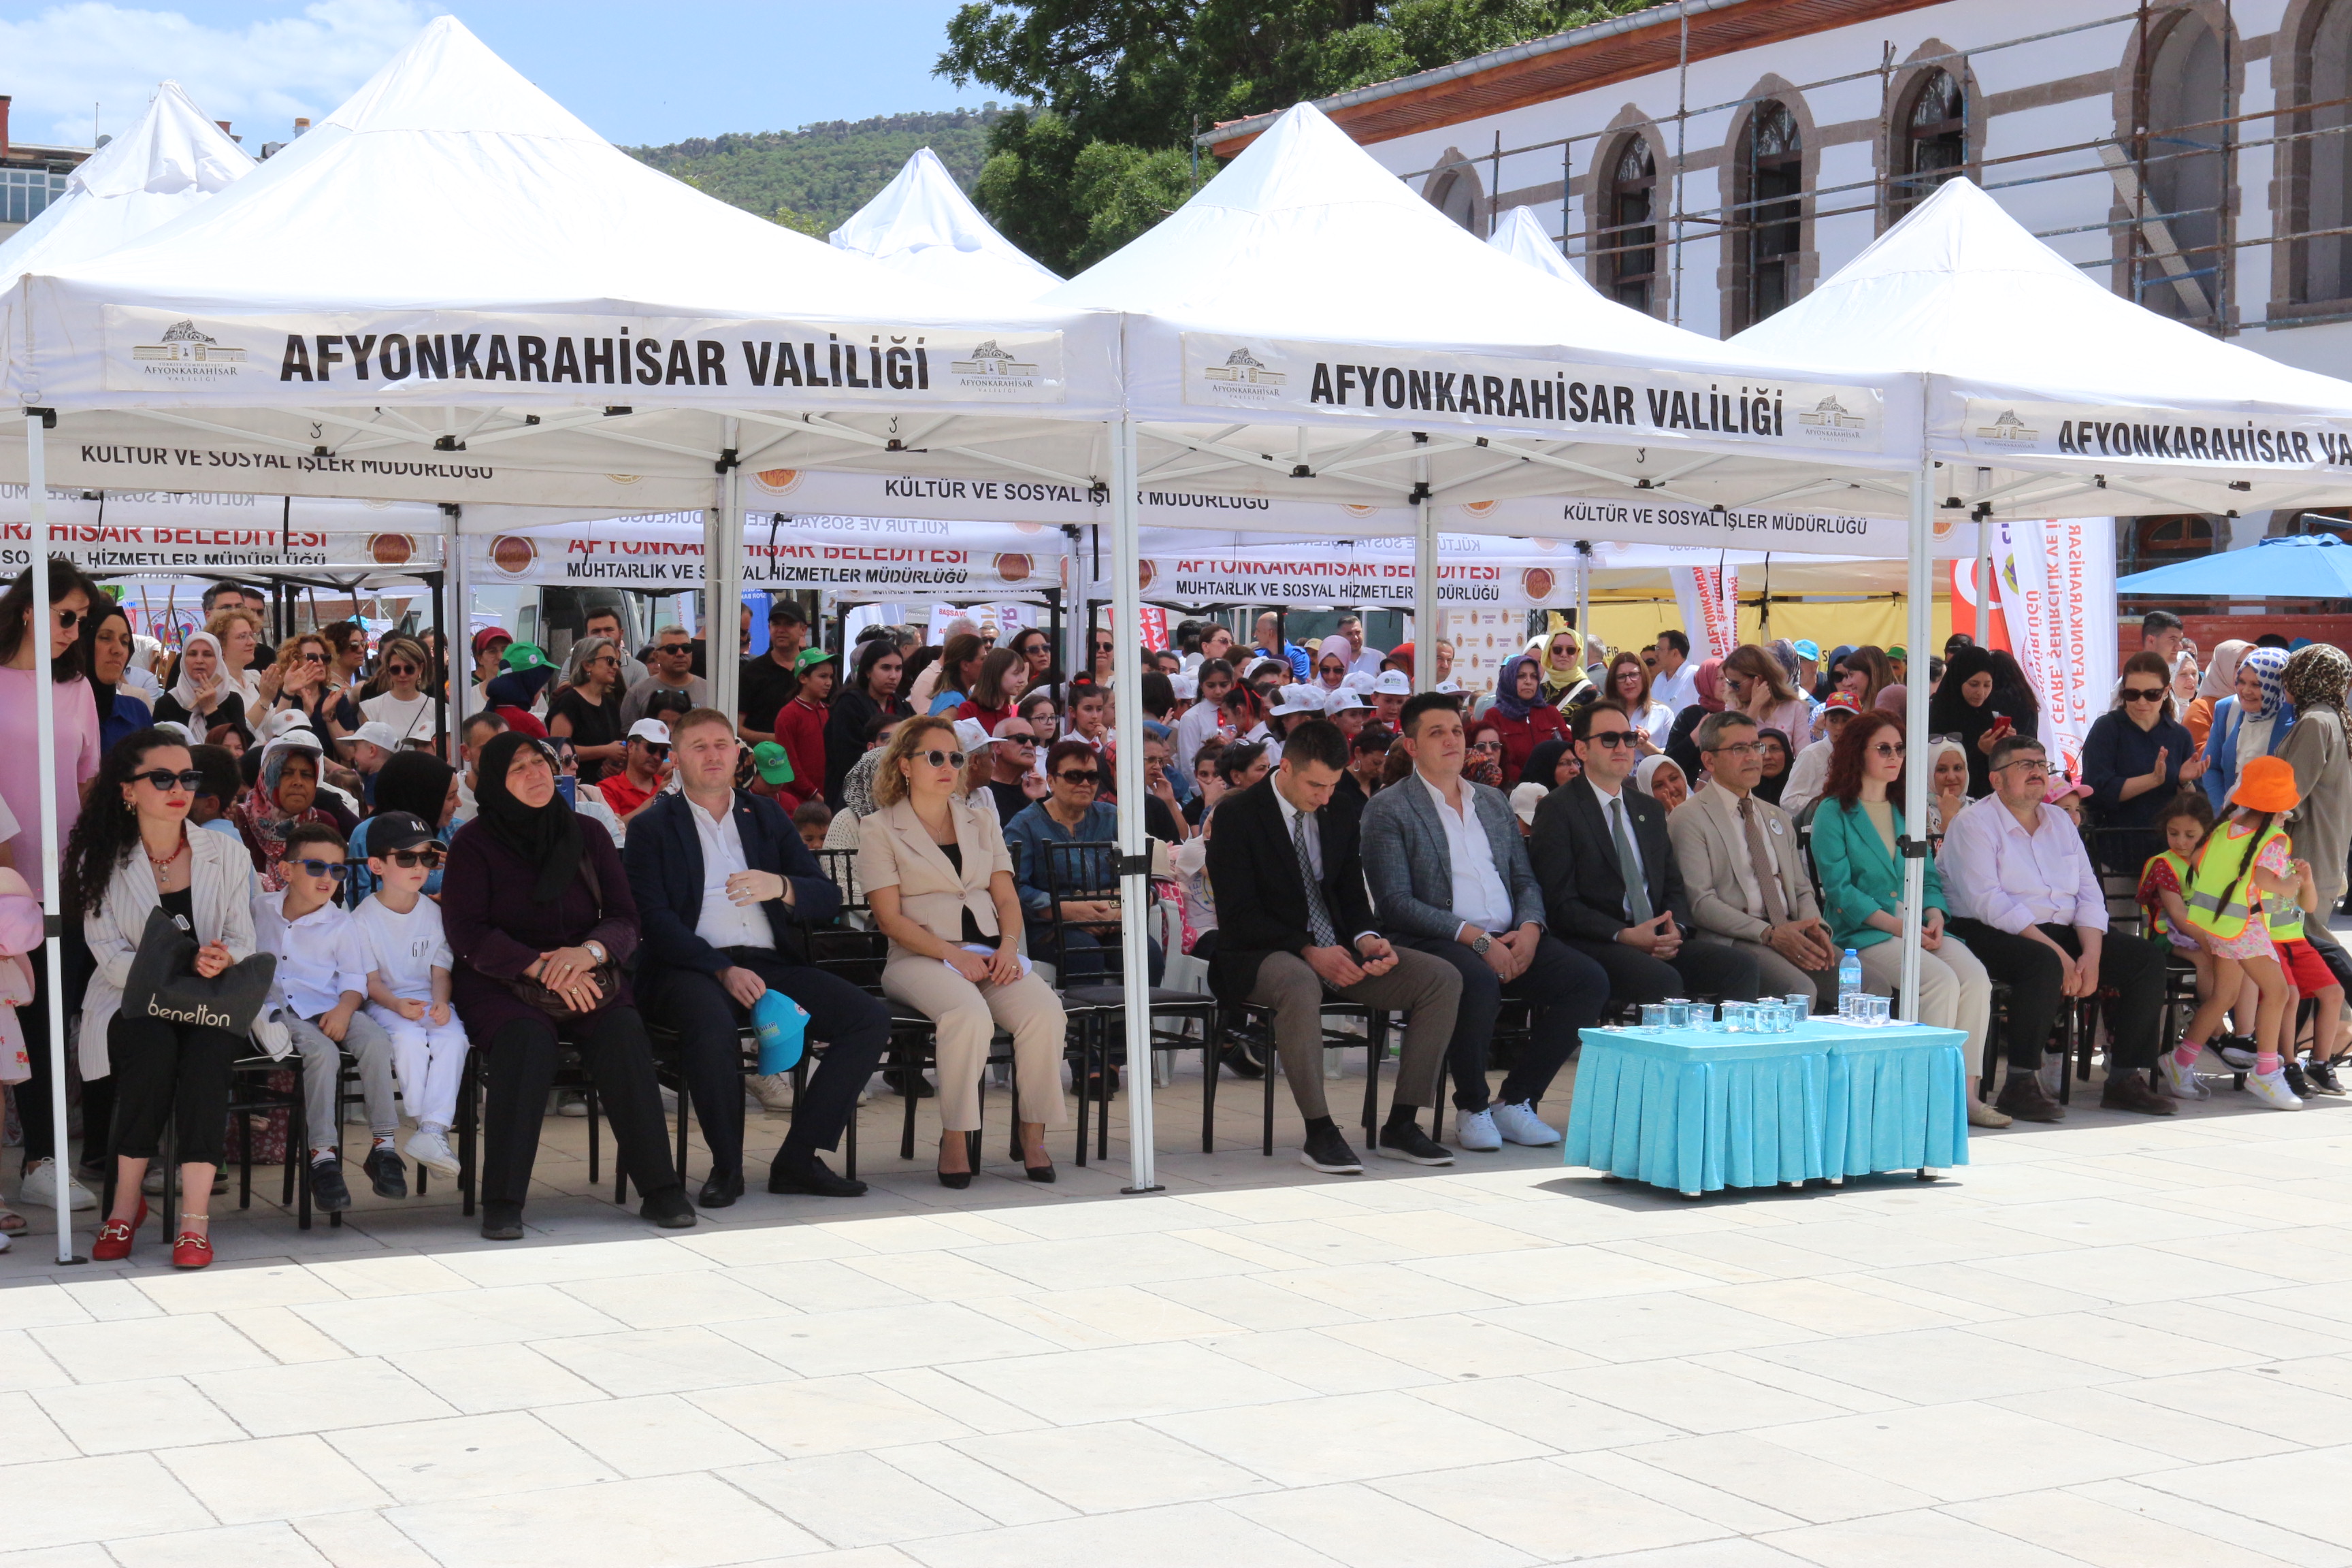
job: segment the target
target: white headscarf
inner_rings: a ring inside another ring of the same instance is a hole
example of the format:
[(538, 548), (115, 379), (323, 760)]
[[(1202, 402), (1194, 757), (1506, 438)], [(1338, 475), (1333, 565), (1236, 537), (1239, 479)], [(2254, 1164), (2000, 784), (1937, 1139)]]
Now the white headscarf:
[(2245, 655), (2252, 650), (2253, 645), (2247, 641), (2230, 639), (2218, 644), (2197, 689), (2197, 695), (2218, 700), (2234, 694), (2239, 667)]
[(1661, 753), (1645, 758), (1638, 764), (1635, 774), (1635, 784), (1642, 794), (1656, 798), (1653, 784), (1656, 774), (1663, 766), (1674, 766), (1678, 773), (1683, 775), (1686, 794), (1692, 786), (1687, 775), (1674, 760)]
[(218, 639), (208, 632), (198, 631), (190, 634), (183, 643), (177, 679), (169, 694), (192, 716), (199, 711), (199, 695), (188, 671), (186, 654), (199, 643), (207, 645), (213, 649), (221, 680), (220, 691), (224, 694), (236, 689), (228, 679)]

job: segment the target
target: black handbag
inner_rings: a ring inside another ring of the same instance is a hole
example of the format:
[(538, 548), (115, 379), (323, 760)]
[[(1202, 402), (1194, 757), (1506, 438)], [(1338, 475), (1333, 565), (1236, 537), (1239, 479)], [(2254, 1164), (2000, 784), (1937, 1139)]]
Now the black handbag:
[[(618, 999), (621, 970), (617, 961), (608, 958), (590, 970), (588, 977), (598, 986), (596, 1005), (586, 1010), (575, 1009), (564, 995), (524, 974), (504, 982), (514, 995), (537, 1009), (556, 1018), (583, 1017), (602, 1011)], [(597, 919), (601, 920), (603, 910), (601, 882), (593, 862), (583, 856), (580, 869), (597, 905)]]
[(123, 988), (121, 1014), (128, 1016), (154, 1018), (178, 1026), (201, 1026), (242, 1035), (250, 1030), (268, 995), (278, 961), (273, 954), (258, 953), (238, 962), (211, 979), (197, 975), (194, 966), (200, 942), (160, 905), (150, 912)]

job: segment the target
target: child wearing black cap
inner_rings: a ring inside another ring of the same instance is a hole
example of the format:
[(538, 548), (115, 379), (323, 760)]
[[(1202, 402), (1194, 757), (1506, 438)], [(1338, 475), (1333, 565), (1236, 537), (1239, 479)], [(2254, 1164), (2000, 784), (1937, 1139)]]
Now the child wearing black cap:
[(440, 865), (445, 849), (424, 822), (413, 814), (394, 811), (373, 817), (369, 833), (369, 868), (379, 886), (353, 914), (369, 948), (368, 1012), (392, 1040), (394, 1070), (405, 1106), (417, 1126), (404, 1150), (408, 1159), (454, 1176), (461, 1166), (446, 1138), (454, 1117), (467, 1046), (465, 1031), (450, 1005), (454, 958), (445, 934), (438, 904), (423, 895), (424, 883)]

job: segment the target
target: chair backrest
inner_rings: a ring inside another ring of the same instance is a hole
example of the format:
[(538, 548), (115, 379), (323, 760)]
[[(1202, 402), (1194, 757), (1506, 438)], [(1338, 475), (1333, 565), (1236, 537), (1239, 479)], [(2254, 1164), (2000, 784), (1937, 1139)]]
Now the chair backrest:
[(1061, 977), (1072, 978), (1071, 956), (1067, 940), (1069, 926), (1092, 924), (1066, 921), (1064, 903), (1074, 900), (1118, 902), (1120, 894), (1117, 874), (1117, 844), (1099, 840), (1042, 844), (1045, 863), (1037, 873), (1037, 880), (1049, 893), (1049, 915), (1054, 935), (1054, 960)]
[(859, 851), (855, 849), (827, 848), (814, 852), (824, 873), (842, 891), (842, 914), (870, 912), (870, 906), (855, 869)]

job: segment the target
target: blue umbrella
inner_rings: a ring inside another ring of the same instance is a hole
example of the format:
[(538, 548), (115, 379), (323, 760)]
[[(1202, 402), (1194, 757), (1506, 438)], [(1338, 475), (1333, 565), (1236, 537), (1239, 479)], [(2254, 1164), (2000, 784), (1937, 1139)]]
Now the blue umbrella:
[(2352, 546), (2331, 535), (2299, 535), (2262, 540), (2254, 548), (2222, 552), (2137, 573), (2117, 580), (2116, 590), (2121, 595), (2147, 596), (2352, 598)]

